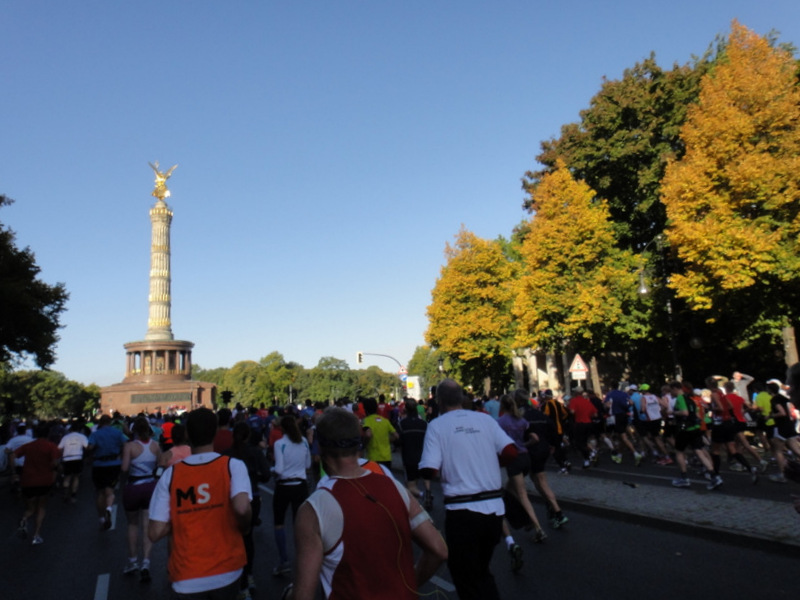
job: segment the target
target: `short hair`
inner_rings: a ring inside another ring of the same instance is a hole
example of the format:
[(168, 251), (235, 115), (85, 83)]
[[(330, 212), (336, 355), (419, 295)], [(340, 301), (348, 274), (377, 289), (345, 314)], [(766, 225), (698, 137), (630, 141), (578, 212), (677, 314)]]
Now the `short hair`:
[(514, 400), (518, 407), (528, 407), (530, 403), (530, 393), (526, 389), (522, 388), (517, 388), (514, 392)]
[(354, 413), (345, 409), (336, 407), (329, 407), (322, 413), (316, 424), (316, 430), (321, 455), (337, 458), (357, 455), (361, 446), (361, 426), (358, 419)]
[(409, 411), (416, 412), (417, 407), (417, 403), (415, 399), (411, 398), (407, 398), (405, 402), (406, 411)]
[(443, 406), (451, 408), (456, 407), (462, 407), (464, 398), (464, 396), (461, 388), (457, 382), (448, 378), (441, 381), (436, 388), (436, 397), (440, 404)]
[(377, 414), (378, 405), (377, 401), (373, 398), (365, 398), (362, 402), (365, 413), (368, 415)]
[(186, 420), (186, 425), (188, 438), (192, 447), (206, 446), (212, 444), (217, 430), (217, 417), (209, 408), (199, 408), (190, 412)]
[(734, 392), (735, 388), (735, 383), (731, 381), (727, 381), (724, 385), (724, 390), (725, 388), (726, 392), (730, 393)]
[(222, 408), (217, 412), (217, 417), (219, 426), (227, 426), (231, 419), (232, 415), (232, 411), (227, 408)]

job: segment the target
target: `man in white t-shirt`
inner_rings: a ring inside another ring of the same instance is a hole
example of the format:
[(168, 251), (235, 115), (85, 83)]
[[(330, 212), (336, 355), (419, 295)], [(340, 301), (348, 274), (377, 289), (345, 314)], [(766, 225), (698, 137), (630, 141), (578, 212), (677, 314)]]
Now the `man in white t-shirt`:
[(512, 462), (517, 455), (516, 447), (511, 439), (490, 415), (462, 409), (464, 396), (459, 385), (451, 379), (445, 379), (439, 384), (436, 395), (442, 414), (430, 422), (427, 429), (422, 457), (419, 467), (424, 477), (430, 478), (438, 474), (441, 478), (446, 513), (445, 534), (449, 550), (448, 564), (459, 599), (491, 600), (499, 598), (498, 591), (489, 567), (494, 549), (502, 536), (502, 521), (505, 510), (503, 499), (501, 467)]
[(71, 424), (70, 432), (63, 436), (58, 445), (61, 455), (63, 474), (63, 480), (64, 502), (70, 501), (76, 503), (76, 496), (84, 463), (84, 456), (88, 443), (88, 439), (82, 432), (84, 425), (83, 421), (77, 420)]

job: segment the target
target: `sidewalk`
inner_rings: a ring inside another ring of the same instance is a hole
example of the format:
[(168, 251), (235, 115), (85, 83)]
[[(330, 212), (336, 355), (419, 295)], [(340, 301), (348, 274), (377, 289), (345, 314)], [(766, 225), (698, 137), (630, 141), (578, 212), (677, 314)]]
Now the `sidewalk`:
[[(800, 515), (796, 513), (790, 500), (790, 493), (800, 494), (800, 488), (790, 485), (786, 486), (786, 502), (738, 497), (725, 494), (724, 489), (712, 492), (706, 490), (704, 480), (692, 479), (692, 488), (684, 489), (673, 488), (667, 481), (663, 485), (645, 484), (629, 484), (616, 480), (572, 474), (564, 476), (548, 473), (548, 480), (558, 500), (567, 509), (602, 513), (624, 519), (638, 518), (657, 526), (679, 527), (715, 539), (747, 538), (747, 544), (759, 543), (766, 548), (775, 549), (776, 544), (783, 545), (787, 550), (800, 548)], [(529, 490), (536, 496), (532, 483), (526, 479)]]

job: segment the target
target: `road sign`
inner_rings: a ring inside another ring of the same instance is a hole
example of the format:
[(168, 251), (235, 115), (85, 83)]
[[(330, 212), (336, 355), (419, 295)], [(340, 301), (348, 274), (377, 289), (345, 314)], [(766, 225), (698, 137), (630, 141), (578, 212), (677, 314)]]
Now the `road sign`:
[[(576, 352), (576, 354), (569, 369), (569, 372), (577, 377), (575, 378), (585, 378), (585, 375), (589, 370), (582, 358)], [(580, 377), (576, 375), (580, 373), (584, 373), (584, 377)]]

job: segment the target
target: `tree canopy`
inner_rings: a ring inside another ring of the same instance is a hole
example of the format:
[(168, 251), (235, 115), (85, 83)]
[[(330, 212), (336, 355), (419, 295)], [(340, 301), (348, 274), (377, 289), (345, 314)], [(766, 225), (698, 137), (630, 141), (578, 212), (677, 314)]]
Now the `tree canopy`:
[(662, 198), (669, 220), (666, 233), (684, 268), (672, 277), (671, 286), (694, 309), (702, 312), (712, 322), (729, 311), (747, 317), (738, 329), (738, 342), (763, 330), (773, 334), (796, 317), (800, 293), (800, 125), (800, 91), (797, 84), (797, 64), (790, 53), (734, 21), (729, 41), (717, 65), (702, 79), (698, 103), (690, 108), (681, 135), (687, 149), (684, 156), (669, 163), (662, 186)]
[(462, 362), (462, 375), (477, 387), (480, 380), (489, 377), (496, 382), (507, 377), (513, 331), (511, 316), (512, 291), (511, 284), (514, 278), (514, 264), (504, 255), (501, 242), (484, 240), (462, 227), (453, 246), (447, 243), (445, 253), (447, 260), (432, 291), (432, 301), (427, 310), (429, 321), (426, 339), (429, 345)]
[[(0, 222), (0, 307), (0, 363), (31, 356), (41, 369), (50, 366), (55, 360), (55, 346), (59, 339), (57, 332), (61, 326), (60, 319), (69, 296), (63, 283), (50, 285), (39, 279), (40, 269), (30, 248), (18, 249), (15, 244), (15, 233)], [(13, 202), (7, 197), (0, 195), (0, 208)]]

